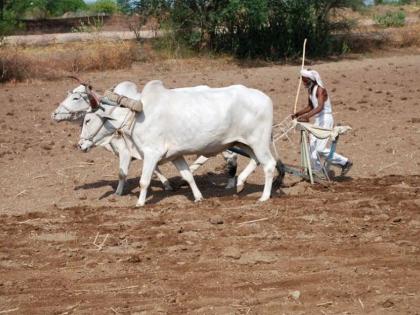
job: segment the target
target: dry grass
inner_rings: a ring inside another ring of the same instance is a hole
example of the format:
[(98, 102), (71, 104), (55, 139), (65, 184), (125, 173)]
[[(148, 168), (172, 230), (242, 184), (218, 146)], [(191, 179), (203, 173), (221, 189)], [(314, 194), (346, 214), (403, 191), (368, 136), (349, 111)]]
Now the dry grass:
[(88, 71), (100, 71), (110, 69), (118, 69), (130, 67), (132, 63), (141, 57), (138, 46), (132, 42), (126, 42), (122, 41), (116, 42), (95, 41), (90, 43), (72, 43), (60, 45), (54, 45), (43, 47), (5, 46), (0, 48), (0, 82), (13, 81), (20, 81), (32, 79), (53, 79), (66, 74)]
[(365, 32), (354, 32), (344, 35), (343, 39), (349, 46), (352, 53), (359, 53), (374, 52), (380, 50), (395, 49), (395, 48), (399, 49), (420, 47), (420, 38), (418, 35), (420, 32), (420, 24), (413, 24), (398, 28), (390, 28), (381, 30)]
[(391, 43), (396, 47), (400, 48), (409, 47), (414, 47), (412, 46), (419, 47), (420, 45), (420, 35), (419, 37), (420, 29), (420, 24), (414, 24), (416, 25), (411, 25), (398, 30), (396, 29), (392, 32), (390, 34), (390, 43)]

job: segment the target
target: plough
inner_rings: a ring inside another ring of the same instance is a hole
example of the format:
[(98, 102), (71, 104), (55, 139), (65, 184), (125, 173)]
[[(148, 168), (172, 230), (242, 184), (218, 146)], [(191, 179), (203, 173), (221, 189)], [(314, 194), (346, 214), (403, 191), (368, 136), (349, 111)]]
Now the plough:
[[(322, 128), (308, 123), (299, 122), (296, 120), (292, 120), (291, 115), (287, 117), (280, 123), (273, 126), (273, 145), (276, 149), (276, 142), (281, 139), (286, 139), (290, 141), (290, 139), (288, 135), (290, 131), (295, 130), (300, 131), (300, 145), (301, 161), (299, 166), (296, 166), (282, 163), (282, 171), (291, 175), (300, 177), (308, 181), (312, 184), (315, 182), (325, 184), (323, 183), (331, 181), (332, 173), (330, 168), (332, 164), (331, 161), (337, 147), (340, 136), (352, 128), (348, 126), (337, 126), (331, 129)], [(310, 159), (310, 151), (308, 137), (310, 134), (319, 139), (325, 139), (329, 138), (332, 141), (329, 154), (323, 162), (321, 160), (318, 154), (318, 158), (321, 165), (321, 172), (313, 171)]]

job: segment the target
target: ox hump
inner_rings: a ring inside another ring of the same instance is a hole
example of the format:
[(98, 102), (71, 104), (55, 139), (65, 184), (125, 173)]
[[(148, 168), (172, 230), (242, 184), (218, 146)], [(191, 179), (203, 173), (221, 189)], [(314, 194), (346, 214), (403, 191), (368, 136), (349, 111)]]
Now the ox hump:
[(144, 87), (141, 93), (141, 101), (145, 104), (152, 102), (154, 102), (168, 93), (169, 91), (163, 84), (163, 82), (159, 80), (154, 80), (149, 82), (144, 86)]

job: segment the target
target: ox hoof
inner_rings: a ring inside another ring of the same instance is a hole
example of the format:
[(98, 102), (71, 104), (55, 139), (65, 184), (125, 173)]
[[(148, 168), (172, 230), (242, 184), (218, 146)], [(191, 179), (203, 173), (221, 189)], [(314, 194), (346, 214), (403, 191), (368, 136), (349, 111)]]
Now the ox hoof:
[(270, 197), (262, 197), (258, 199), (258, 202), (264, 202), (270, 199)]
[(136, 207), (137, 208), (144, 207), (145, 205), (145, 203), (143, 202), (137, 202)]
[(236, 192), (238, 193), (242, 192), (244, 188), (244, 184), (237, 184), (236, 188)]
[(123, 191), (121, 191), (123, 190), (119, 191), (118, 190), (114, 192), (114, 195), (121, 196), (123, 195)]
[(194, 203), (200, 203), (205, 199), (202, 197), (196, 199), (195, 198)]

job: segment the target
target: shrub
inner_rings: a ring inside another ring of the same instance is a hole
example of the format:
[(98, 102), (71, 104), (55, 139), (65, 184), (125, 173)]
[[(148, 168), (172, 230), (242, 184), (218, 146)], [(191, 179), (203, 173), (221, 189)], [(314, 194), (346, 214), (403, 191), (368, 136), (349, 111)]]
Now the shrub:
[(69, 73), (74, 73), (88, 71), (101, 71), (109, 69), (118, 69), (130, 67), (133, 62), (139, 59), (138, 52), (138, 46), (131, 42), (107, 42), (99, 40), (91, 43), (72, 43), (60, 45), (41, 47), (29, 47), (9, 46), (3, 47), (0, 51), (0, 82), (4, 82), (13, 80), (20, 81), (30, 79), (53, 79)]
[(95, 13), (99, 13), (112, 14), (116, 13), (119, 9), (118, 5), (115, 0), (99, 0), (94, 3), (90, 5), (89, 9)]
[(381, 15), (375, 15), (374, 19), (376, 23), (383, 27), (399, 27), (404, 26), (406, 17), (405, 13), (401, 11), (396, 11), (398, 12), (386, 12), (385, 14)]
[(91, 33), (100, 32), (102, 29), (104, 24), (103, 20), (103, 16), (97, 16), (99, 17), (88, 18), (87, 22), (80, 21), (78, 26), (72, 28), (72, 32), (79, 33), (77, 32), (82, 32)]
[(13, 81), (11, 80), (19, 81), (23, 80), (31, 76), (33, 70), (35, 65), (31, 60), (19, 53), (18, 49), (5, 49), (3, 48), (0, 52), (0, 63), (1, 67), (0, 82)]
[(56, 16), (60, 16), (67, 12), (74, 12), (83, 10), (87, 8), (87, 6), (83, 0), (63, 0), (57, 1), (51, 1), (47, 2), (47, 9), (49, 13), (49, 15)]
[[(342, 45), (336, 42), (332, 34), (339, 28), (347, 27), (347, 23), (334, 23), (330, 21), (330, 16), (334, 9), (358, 3), (361, 0), (231, 0), (211, 1), (187, 0), (169, 1), (157, 0), (150, 3), (159, 3), (160, 8), (165, 8), (168, 13), (168, 22), (179, 45), (184, 45), (197, 51), (206, 50), (231, 53), (242, 58), (253, 57), (263, 57), (269, 59), (276, 59), (300, 55), (304, 38), (308, 38), (308, 55), (327, 55), (335, 50), (341, 51)], [(165, 6), (161, 3), (171, 3)]]

